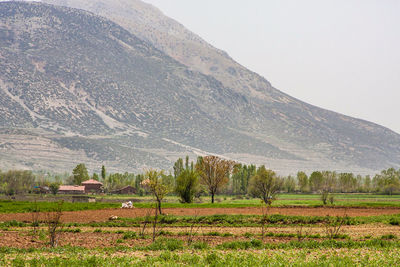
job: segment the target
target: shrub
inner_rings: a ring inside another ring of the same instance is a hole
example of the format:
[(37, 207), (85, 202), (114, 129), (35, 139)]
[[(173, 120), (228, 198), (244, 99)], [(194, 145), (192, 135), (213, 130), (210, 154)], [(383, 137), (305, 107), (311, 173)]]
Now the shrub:
[(184, 247), (184, 242), (181, 240), (164, 238), (160, 238), (155, 241), (150, 245), (146, 247), (147, 249), (156, 251), (157, 250), (167, 250), (172, 251), (185, 248)]
[(26, 225), (26, 223), (15, 221), (17, 220), (13, 220), (11, 221), (7, 221), (3, 223), (1, 223), (1, 226), (4, 227), (25, 227)]
[(137, 233), (136, 232), (128, 231), (124, 233), (123, 238), (124, 239), (133, 239), (137, 237)]
[(262, 243), (263, 244), (261, 240), (257, 239), (253, 239), (249, 242), (251, 243), (252, 247), (257, 248), (258, 248), (262, 247)]
[(220, 233), (216, 231), (212, 231), (207, 233), (203, 234), (206, 236), (221, 236), (221, 233)]
[(162, 230), (158, 232), (158, 235), (162, 236), (163, 235), (169, 236), (173, 235), (173, 233), (169, 231), (163, 230)]
[(81, 229), (80, 228), (76, 228), (74, 229), (64, 229), (60, 230), (61, 232), (74, 233), (80, 233), (81, 231)]
[(220, 259), (220, 258), (216, 253), (212, 252), (213, 253), (210, 253), (206, 256), (205, 261), (208, 264), (212, 266), (216, 266), (216, 264)]
[(234, 234), (230, 233), (224, 233), (223, 232), (222, 237), (229, 237), (234, 236)]
[(195, 249), (207, 249), (209, 246), (207, 242), (195, 242), (193, 243), (192, 243), (191, 247)]
[(195, 170), (187, 169), (182, 171), (179, 175), (176, 180), (176, 186), (175, 190), (179, 197), (180, 197), (180, 201), (183, 203), (192, 203), (195, 195), (199, 190), (199, 175)]
[(250, 241), (240, 241), (226, 242), (217, 246), (217, 248), (222, 249), (242, 249), (246, 250), (250, 248), (261, 248), (263, 243), (262, 242), (262, 241), (257, 239), (253, 239)]
[(247, 232), (243, 235), (247, 238), (251, 238), (250, 237), (254, 236), (254, 234)]
[(177, 217), (165, 215), (165, 216), (163, 215), (161, 216), (160, 217), (160, 221), (158, 222), (165, 224), (172, 224), (178, 222), (178, 218)]
[(400, 225), (400, 220), (396, 219), (392, 217), (389, 222), (389, 224), (394, 225)]
[(398, 237), (396, 235), (392, 234), (388, 234), (386, 235), (382, 235), (380, 238), (384, 240), (396, 239)]

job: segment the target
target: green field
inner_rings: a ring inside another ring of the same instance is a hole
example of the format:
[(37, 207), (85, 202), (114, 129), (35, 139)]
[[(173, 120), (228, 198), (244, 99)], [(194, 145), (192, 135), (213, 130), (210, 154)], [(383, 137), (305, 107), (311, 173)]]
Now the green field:
[[(34, 202), (24, 201), (0, 200), (0, 213), (15, 213), (30, 212), (37, 207), (41, 212), (52, 211), (57, 206), (57, 202), (38, 201), (35, 205)], [(110, 208), (116, 208), (121, 206), (117, 203), (78, 203), (64, 202), (62, 206), (62, 211), (94, 210)]]
[[(239, 215), (231, 214), (192, 216), (162, 215), (157, 217), (157, 223), (153, 227), (154, 217), (119, 218), (115, 220), (79, 222), (71, 221), (63, 225), (58, 232), (59, 246), (54, 248), (49, 247), (48, 226), (45, 220), (37, 223), (35, 233), (32, 223), (14, 221), (0, 222), (0, 266), (225, 266), (398, 266), (400, 262), (400, 213), (391, 215), (349, 217), (311, 216), (298, 216), (271, 214), (266, 217), (259, 215)], [(57, 200), (64, 199), (63, 211), (120, 208), (120, 201), (133, 200), (136, 207), (154, 207), (151, 196), (97, 196), (97, 203), (68, 203), (68, 196), (38, 199), (36, 195), (25, 196), (26, 200), (37, 200), (36, 204), (31, 201), (0, 200), (0, 213), (29, 212), (36, 206), (42, 211), (51, 211), (57, 204)], [(260, 199), (247, 199), (243, 197), (218, 196), (216, 204), (211, 204), (208, 197), (203, 197), (198, 201), (203, 203), (181, 204), (175, 196), (167, 196), (163, 207), (192, 208), (204, 208), (261, 207)], [(359, 207), (400, 207), (400, 196), (375, 195), (371, 194), (337, 194), (334, 206)], [(280, 194), (273, 206), (288, 206), (301, 205), (311, 207), (321, 206), (320, 195)], [(331, 234), (334, 229), (338, 229), (337, 233)]]
[(246, 243), (226, 244), (212, 249), (199, 243), (195, 243), (189, 247), (184, 246), (184, 243), (175, 240), (161, 239), (149, 246), (134, 248), (119, 247), (88, 250), (80, 247), (67, 247), (52, 249), (15, 249), (1, 248), (0, 253), (0, 265), (5, 266), (398, 266), (400, 259), (399, 242), (386, 242), (374, 241), (358, 243), (350, 242), (340, 242), (332, 241), (319, 243), (315, 242), (305, 242), (304, 244), (294, 243), (276, 246), (266, 246), (256, 242), (250, 241)]
[[(59, 196), (56, 198), (52, 198), (53, 202), (49, 202), (47, 197), (39, 197), (35, 195), (25, 196), (28, 201), (4, 200), (0, 200), (0, 213), (5, 213), (28, 212), (32, 210), (33, 206), (32, 201), (37, 200), (37, 205), (41, 211), (50, 211), (54, 206), (54, 201), (59, 200), (66, 199), (62, 209), (66, 211), (83, 210), (91, 210), (111, 208), (119, 208), (121, 201), (133, 200), (135, 207), (142, 208), (148, 208), (153, 205), (151, 196), (144, 196), (126, 195), (96, 196), (97, 203), (74, 203), (68, 202), (68, 197), (64, 196)], [(259, 199), (230, 196), (217, 196), (214, 204), (210, 203), (209, 197), (202, 197), (197, 201), (202, 203), (181, 204), (176, 196), (167, 196), (163, 204), (163, 208), (224, 208), (247, 207), (260, 207), (263, 205)], [(391, 196), (387, 195), (363, 194), (336, 194), (334, 206), (361, 207), (400, 207), (400, 195), (395, 195)], [(320, 195), (314, 194), (280, 194), (272, 206), (307, 206), (311, 207), (322, 206)]]

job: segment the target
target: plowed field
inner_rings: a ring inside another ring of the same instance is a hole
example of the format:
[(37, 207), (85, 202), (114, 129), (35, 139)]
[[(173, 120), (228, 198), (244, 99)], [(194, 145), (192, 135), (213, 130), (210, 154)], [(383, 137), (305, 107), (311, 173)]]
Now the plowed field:
[[(400, 208), (363, 208), (319, 207), (312, 208), (308, 207), (274, 207), (270, 209), (270, 214), (294, 215), (309, 216), (324, 216), (328, 215), (333, 216), (341, 216), (346, 215), (354, 217), (355, 216), (368, 216), (385, 215), (400, 214)], [(115, 216), (127, 218), (140, 217), (145, 216), (148, 210), (144, 209), (135, 208), (133, 209), (116, 209), (94, 210), (80, 211), (64, 212), (62, 218), (63, 222), (75, 222), (82, 223), (107, 221), (111, 216)], [(262, 209), (255, 207), (247, 207), (245, 208), (169, 208), (163, 209), (164, 214), (177, 215), (206, 215), (227, 214), (262, 215)], [(32, 220), (32, 214), (28, 213), (12, 213), (10, 214), (0, 214), (0, 221), (8, 221), (13, 220), (29, 222)], [(45, 219), (45, 214), (41, 214), (40, 219)]]

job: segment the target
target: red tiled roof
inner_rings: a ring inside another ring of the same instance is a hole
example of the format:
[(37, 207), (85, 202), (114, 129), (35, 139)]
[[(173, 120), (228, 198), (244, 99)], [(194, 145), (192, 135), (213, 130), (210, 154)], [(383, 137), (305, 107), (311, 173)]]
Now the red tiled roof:
[(82, 185), (91, 184), (99, 184), (104, 185), (102, 183), (96, 180), (92, 179), (85, 181), (81, 183)]
[(85, 191), (85, 186), (69, 185), (60, 185), (58, 192), (59, 191)]

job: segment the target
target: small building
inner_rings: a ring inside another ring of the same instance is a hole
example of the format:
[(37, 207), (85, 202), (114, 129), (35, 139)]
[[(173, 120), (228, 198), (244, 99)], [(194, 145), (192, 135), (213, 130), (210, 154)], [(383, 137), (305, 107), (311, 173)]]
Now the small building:
[(71, 185), (60, 185), (58, 192), (60, 194), (85, 194), (85, 186)]
[(33, 190), (34, 193), (39, 194), (46, 194), (50, 193), (50, 191), (49, 187), (45, 186), (35, 186)]
[(92, 179), (85, 181), (80, 184), (85, 187), (85, 191), (86, 193), (93, 192), (98, 193), (102, 192), (102, 190), (103, 184), (100, 182), (96, 180)]
[(112, 191), (111, 193), (114, 194), (134, 194), (136, 193), (136, 189), (133, 187), (129, 185), (127, 186), (126, 186), (120, 189)]

